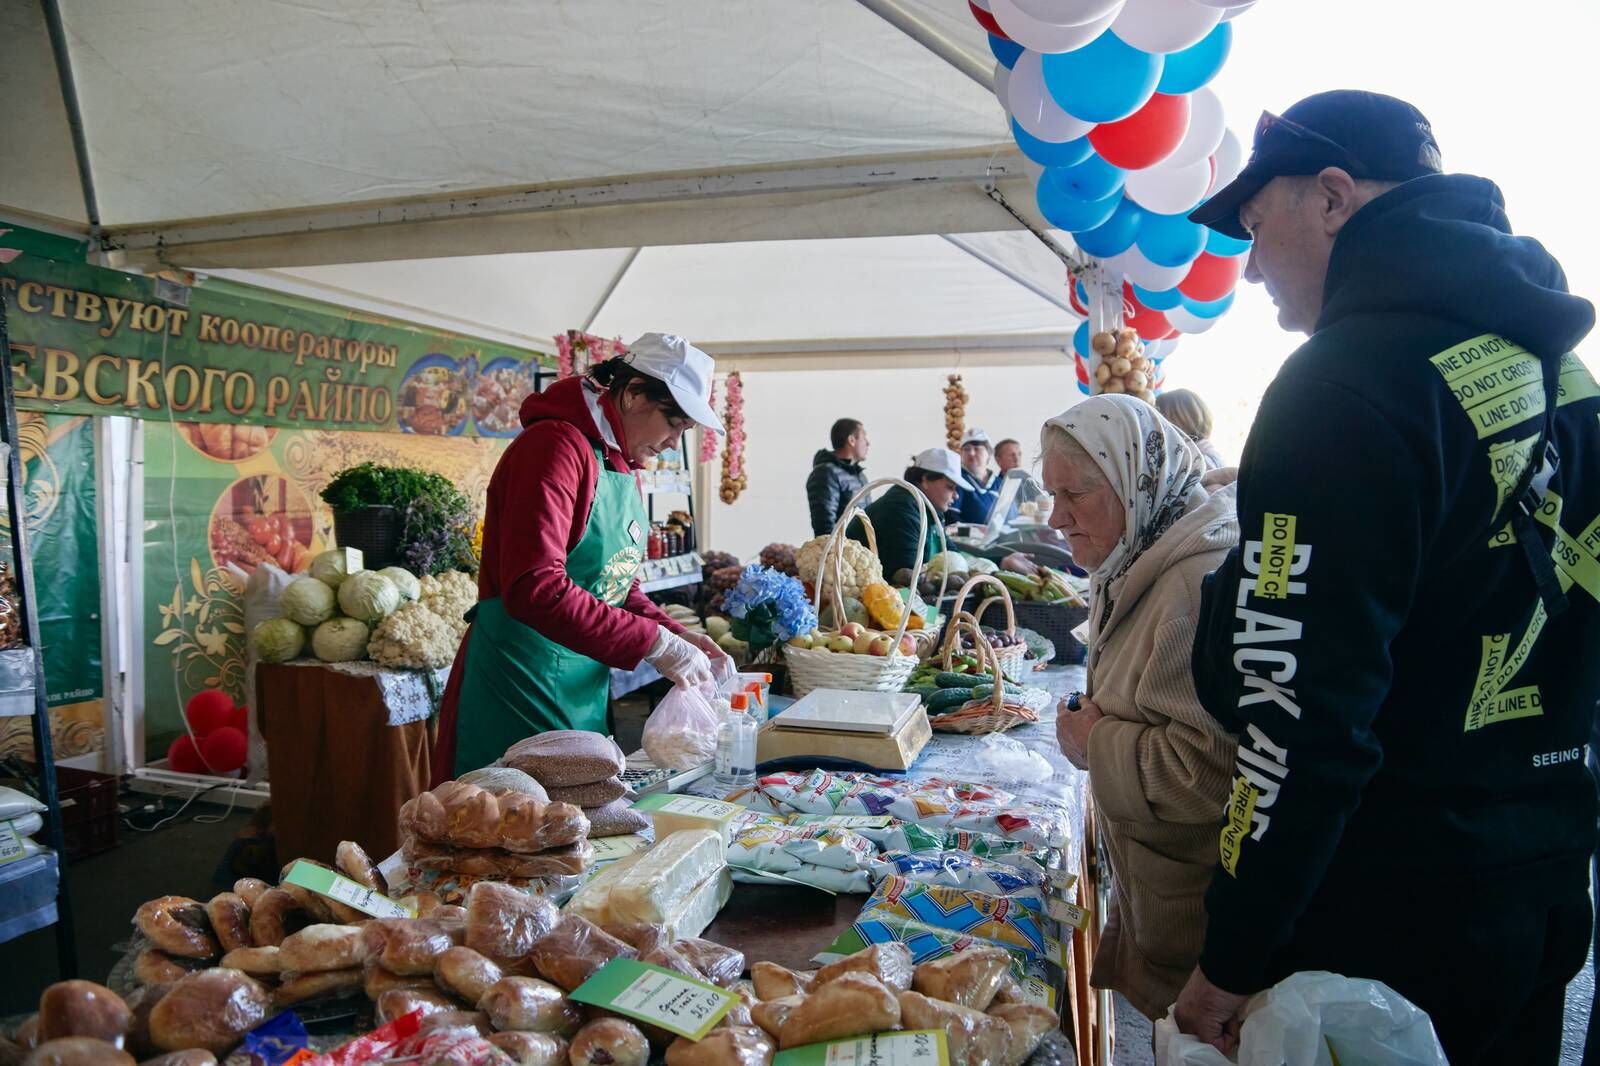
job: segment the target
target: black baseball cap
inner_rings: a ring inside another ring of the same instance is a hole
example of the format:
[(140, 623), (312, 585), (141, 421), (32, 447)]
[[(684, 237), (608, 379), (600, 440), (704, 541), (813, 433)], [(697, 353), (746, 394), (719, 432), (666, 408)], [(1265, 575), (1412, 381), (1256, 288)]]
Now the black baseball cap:
[(1239, 221), (1239, 209), (1276, 177), (1316, 175), (1329, 166), (1342, 168), (1359, 180), (1404, 181), (1442, 171), (1440, 152), (1427, 118), (1411, 104), (1388, 95), (1356, 90), (1336, 90), (1313, 95), (1294, 104), (1280, 116), (1264, 111), (1256, 127), (1250, 159), (1238, 176), (1189, 215), (1190, 220), (1237, 239), (1249, 239)]

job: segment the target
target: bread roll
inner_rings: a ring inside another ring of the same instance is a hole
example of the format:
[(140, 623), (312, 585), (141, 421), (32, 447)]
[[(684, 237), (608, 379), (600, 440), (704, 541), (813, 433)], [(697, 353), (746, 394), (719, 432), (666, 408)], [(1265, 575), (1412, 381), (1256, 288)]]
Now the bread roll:
[(385, 969), (399, 976), (432, 976), (439, 956), (463, 941), (464, 927), (431, 918), (427, 919), (389, 919), (370, 922), (364, 927), (369, 957), (376, 955)]
[(942, 1030), (945, 1034), (950, 1060), (972, 1066), (1004, 1066), (1009, 1053), (1011, 1032), (1005, 1021), (970, 1008), (935, 1000), (914, 990), (899, 993), (901, 1024), (908, 1029)]
[(537, 941), (529, 954), (541, 975), (564, 990), (573, 991), (608, 962), (617, 957), (636, 958), (635, 950), (582, 917), (568, 914), (561, 917), (555, 928)]
[(250, 921), (250, 934), (255, 946), (278, 946), (291, 933), (310, 924), (311, 918), (291, 894), (281, 888), (271, 888), (260, 895), (251, 910)]
[(131, 1011), (123, 999), (105, 986), (85, 980), (68, 980), (49, 985), (39, 999), (39, 1041), (46, 1042), (67, 1037), (88, 1037), (103, 1041), (118, 1049), (123, 1048), (131, 1021)]
[(219, 945), (211, 930), (205, 907), (196, 900), (180, 896), (164, 896), (139, 906), (135, 916), (135, 922), (140, 932), (158, 948), (175, 957), (190, 958), (210, 958), (219, 954)]
[(133, 969), (135, 982), (141, 985), (171, 984), (199, 969), (208, 968), (209, 960), (176, 958), (159, 949), (150, 948), (142, 951), (135, 957)]
[(150, 1014), (150, 1035), (155, 1046), (165, 1052), (199, 1047), (221, 1056), (231, 1049), (245, 1033), (265, 1019), (270, 1007), (270, 995), (263, 985), (239, 971), (218, 968), (195, 973), (176, 983), (156, 1005)]
[(420, 1009), (424, 1016), (442, 1012), (460, 1010), (460, 1005), (455, 1000), (436, 991), (395, 989), (381, 994), (376, 1001), (377, 1017), (380, 1025)]
[(478, 1004), (490, 987), (506, 976), (500, 966), (477, 951), (465, 946), (455, 946), (440, 955), (435, 965), (434, 978), (440, 989), (468, 1004)]
[(646, 954), (672, 941), (668, 931), (665, 926), (649, 923), (607, 923), (602, 926), (604, 931), (627, 944), (641, 954)]
[(1009, 972), (1010, 955), (999, 947), (970, 947), (957, 953), (920, 964), (913, 970), (912, 989), (929, 997), (982, 1011), (988, 1008)]
[(711, 941), (695, 937), (686, 937), (673, 942), (673, 947), (686, 956), (710, 982), (724, 988), (729, 988), (739, 981), (745, 969), (745, 957), (742, 952)]
[(129, 1028), (125, 1043), (126, 1050), (138, 1057), (143, 1058), (158, 1052), (150, 1036), (149, 1019), (154, 1007), (171, 990), (172, 984), (142, 986), (133, 990), (125, 999), (131, 1014)]
[(649, 1045), (642, 1031), (630, 1022), (616, 1018), (602, 1018), (584, 1025), (573, 1037), (569, 1053), (571, 1066), (647, 1066), (650, 1050)]
[(1059, 1020), (1054, 1011), (1032, 1004), (1006, 1004), (991, 1009), (991, 1016), (1004, 1022), (1008, 1027), (1010, 1034), (1008, 1052), (1003, 1066), (1022, 1066), (1034, 1053), (1046, 1034), (1059, 1026)]
[(504, 1051), (520, 1066), (568, 1066), (568, 1044), (566, 1040), (549, 1034), (520, 1032), (504, 1032), (490, 1035), (487, 1039), (490, 1043)]
[(402, 836), (402, 852), (407, 863), (416, 869), (438, 871), (492, 879), (526, 879), (582, 874), (593, 865), (594, 848), (587, 840), (533, 854), (513, 852), (498, 848), (467, 848), (421, 841), (407, 834)]
[(368, 944), (362, 930), (353, 926), (324, 924), (310, 926), (285, 938), (280, 947), (280, 963), (283, 971), (306, 972), (321, 972), (362, 967), (368, 954)]
[(186, 1050), (168, 1053), (140, 1062), (138, 1066), (217, 1066), (217, 1059), (211, 1052), (200, 1049), (186, 1049)]
[(573, 805), (554, 802), (546, 803), (526, 794), (505, 791), (493, 792), (458, 781), (449, 781), (406, 802), (399, 812), (400, 829), (418, 840), (471, 848), (499, 848), (518, 853), (535, 853), (576, 843), (587, 835), (589, 824), (581, 810)]
[(813, 989), (817, 989), (847, 974), (860, 973), (870, 975), (895, 993), (911, 988), (913, 969), (911, 952), (905, 944), (898, 941), (875, 945), (821, 968), (816, 975)]
[(847, 972), (820, 986), (792, 1011), (782, 1025), (779, 1035), (779, 1046), (783, 1049), (858, 1035), (876, 1033), (899, 1027), (901, 1012), (895, 993), (875, 977), (863, 972)]
[(554, 904), (542, 897), (532, 897), (514, 888), (495, 882), (483, 881), (473, 885), (468, 896), (466, 946), (490, 957), (521, 957), (530, 953), (535, 942), (555, 927), (560, 915)]
[(544, 981), (525, 977), (506, 977), (488, 988), (477, 1003), (478, 1009), (487, 1013), (495, 1029), (564, 1034), (573, 1032), (581, 1021), (580, 1009), (555, 986)]
[(136, 1061), (130, 1054), (103, 1041), (90, 1037), (71, 1036), (46, 1041), (30, 1052), (23, 1061), (24, 1066), (136, 1066)]
[(275, 946), (241, 948), (231, 951), (223, 957), (220, 966), (242, 972), (257, 978), (270, 978), (274, 979), (286, 969), (282, 961), (280, 947)]
[(760, 1002), (751, 1008), (752, 1020), (761, 1028), (776, 1040), (780, 1036), (784, 1023), (806, 997), (800, 993)]
[(795, 972), (777, 964), (765, 961), (759, 961), (751, 965), (751, 973), (756, 997), (763, 1001), (774, 1000), (790, 996), (808, 994), (815, 984), (816, 974)]
[(416, 975), (397, 975), (383, 967), (378, 959), (369, 957), (363, 968), (363, 988), (369, 1000), (376, 1003), (383, 993), (393, 990), (432, 991), (437, 987), (431, 977)]
[(363, 971), (357, 967), (339, 970), (312, 972), (284, 972), (279, 986), (273, 992), (274, 1007), (281, 1009), (316, 998), (332, 998), (361, 990), (363, 985)]
[(271, 888), (268, 883), (260, 879), (247, 877), (237, 880), (232, 888), (233, 893), (243, 899), (247, 906), (253, 907), (260, 896)]
[(206, 912), (212, 928), (223, 952), (253, 946), (249, 925), (250, 921), (250, 908), (243, 898), (233, 892), (223, 892), (213, 897), (206, 905)]
[(387, 883), (377, 866), (360, 845), (352, 841), (343, 841), (338, 844), (336, 852), (336, 867), (340, 873), (361, 885), (384, 894), (388, 893)]
[(1002, 976), (995, 996), (990, 1007), (1001, 1005), (1022, 1004), (1028, 1002), (1018, 980), (1008, 972)]
[(735, 1026), (715, 1029), (698, 1043), (680, 1037), (670, 1045), (666, 1054), (666, 1066), (770, 1066), (775, 1049), (775, 1041), (761, 1029), (753, 1026)]

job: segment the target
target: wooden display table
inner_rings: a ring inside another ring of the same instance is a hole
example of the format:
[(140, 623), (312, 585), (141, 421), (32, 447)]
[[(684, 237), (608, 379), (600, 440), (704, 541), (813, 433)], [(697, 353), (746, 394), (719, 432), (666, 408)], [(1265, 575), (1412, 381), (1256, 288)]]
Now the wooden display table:
[(302, 857), (333, 864), (338, 842), (353, 839), (376, 858), (390, 855), (399, 847), (397, 820), (400, 805), (429, 787), (433, 739), (432, 694), (423, 675), (381, 670), (370, 663), (334, 664), (298, 662), (257, 666), (257, 708), (261, 731), (267, 746), (274, 834), (280, 864)]

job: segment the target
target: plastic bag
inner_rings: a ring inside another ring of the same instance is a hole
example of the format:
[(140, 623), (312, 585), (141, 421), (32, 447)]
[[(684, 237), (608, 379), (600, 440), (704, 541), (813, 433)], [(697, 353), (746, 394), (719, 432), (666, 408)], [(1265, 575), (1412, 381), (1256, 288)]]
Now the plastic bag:
[[(272, 563), (264, 563), (248, 574), (233, 563), (228, 568), (236, 580), (243, 584), (243, 625), (246, 633), (251, 633), (259, 623), (280, 615), (280, 602), (283, 591), (298, 576), (287, 572)], [(244, 674), (244, 704), (248, 708), (247, 778), (255, 782), (265, 777), (267, 768), (267, 748), (259, 725), (256, 689), (255, 654), (251, 642), (245, 641), (248, 662)]]
[(977, 768), (985, 778), (1005, 782), (1019, 782), (1036, 783), (1046, 781), (1054, 772), (1048, 760), (1016, 740), (995, 733), (984, 736), (978, 745)]
[(674, 687), (654, 710), (644, 726), (642, 742), (645, 751), (655, 766), (675, 770), (687, 770), (715, 760), (719, 718), (712, 701), (715, 695), (714, 685), (703, 685), (696, 688)]
[(1367, 979), (1354, 979), (1322, 971), (1296, 973), (1251, 1000), (1246, 1006), (1237, 1058), (1231, 1059), (1191, 1036), (1178, 1033), (1170, 1015), (1155, 1024), (1156, 1059), (1158, 1066), (1322, 1066), (1370, 1064), (1389, 1066), (1449, 1066), (1427, 1014), (1383, 983)]

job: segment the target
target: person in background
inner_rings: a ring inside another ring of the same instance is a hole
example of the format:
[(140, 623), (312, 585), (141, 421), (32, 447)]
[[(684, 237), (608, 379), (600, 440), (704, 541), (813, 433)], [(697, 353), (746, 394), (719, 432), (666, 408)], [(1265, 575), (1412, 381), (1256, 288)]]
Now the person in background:
[[(1016, 439), (1007, 438), (995, 445), (995, 457), (1000, 473), (996, 481), (996, 496), (1000, 495), (1001, 483), (1014, 470), (1021, 470), (1023, 463), (1023, 452), (1020, 443)], [(1046, 500), (1047, 494), (1037, 480), (1025, 470), (1021, 476), (1023, 480), (1004, 520), (1009, 527), (1017, 518), (1022, 504)]]
[(1245, 279), (1266, 286), (1284, 329), (1307, 334), (1266, 391), (1244, 451), (1237, 482), (1241, 543), (1206, 584), (1193, 661), (1204, 706), (1239, 737), (1238, 761), (1210, 890), (1204, 951), (1173, 1011), (1179, 1028), (1226, 1051), (1235, 1046), (1247, 998), (1298, 971), (1319, 970), (1381, 981), (1428, 1013), (1451, 1064), (1556, 1064), (1561, 1052), (1566, 985), (1584, 964), (1594, 917), (1587, 889), (1596, 836), (1596, 791), (1584, 760), (1600, 685), (1600, 387), (1572, 351), (1594, 327), (1594, 306), (1569, 292), (1562, 268), (1538, 241), (1513, 235), (1500, 191), (1484, 178), (1444, 173), (1429, 121), (1411, 104), (1372, 92), (1317, 94), (1259, 122), (1247, 167), (1190, 217), (1235, 238), (1253, 237)]
[(833, 424), (830, 434), (831, 450), (819, 450), (814, 457), (812, 470), (807, 479), (806, 490), (813, 536), (825, 536), (831, 532), (851, 497), (863, 487), (866, 481), (862, 465), (868, 455), (870, 443), (866, 429), (860, 420), (842, 417)]
[(1205, 461), (1208, 470), (1221, 468), (1227, 465), (1210, 438), (1213, 428), (1212, 412), (1199, 395), (1188, 389), (1165, 390), (1157, 396), (1155, 405), (1158, 411), (1170, 422), (1186, 433), (1199, 449)]
[(987, 523), (998, 493), (1000, 475), (989, 468), (992, 453), (990, 439), (985, 430), (973, 428), (966, 431), (960, 447), (961, 466), (964, 474), (958, 500), (950, 517), (955, 521), (979, 525)]
[(994, 446), (994, 457), (1001, 475), (1022, 466), (1022, 447), (1018, 441), (1008, 437)]
[[(936, 513), (928, 514), (926, 534), (919, 540), (921, 500), (898, 485), (892, 486), (864, 509), (873, 527), (883, 572), (887, 576), (893, 576), (903, 569), (913, 568), (919, 559), (926, 563), (938, 550), (938, 527), (942, 515), (954, 505), (964, 479), (959, 455), (947, 448), (932, 448), (919, 453), (904, 473), (903, 480), (918, 488), (933, 504)], [(866, 533), (859, 519), (850, 524), (847, 533), (854, 540), (866, 544)]]
[(1057, 717), (1057, 738), (1069, 762), (1086, 771), (1114, 876), (1113, 899), (1090, 977), (1091, 985), (1117, 990), (1151, 1020), (1165, 1016), (1200, 956), (1205, 925), (1202, 897), (1211, 877), (1237, 743), (1206, 711), (1195, 690), (1191, 658), (1204, 580), (1240, 539), (1232, 488), (1209, 495), (1201, 484), (1203, 461), (1192, 441), (1142, 400), (1124, 395), (1100, 395), (1082, 402), (1043, 425), (1043, 484), (1054, 500), (1049, 525), (1067, 535), (1075, 561), (1091, 573), (1085, 696), (1064, 700)]

